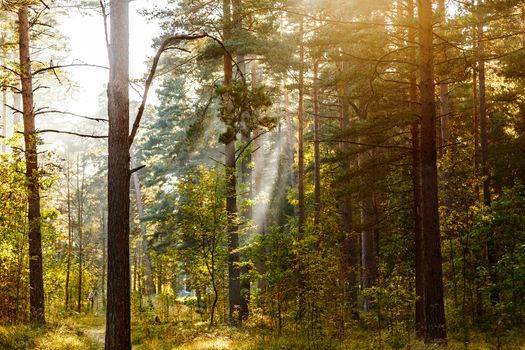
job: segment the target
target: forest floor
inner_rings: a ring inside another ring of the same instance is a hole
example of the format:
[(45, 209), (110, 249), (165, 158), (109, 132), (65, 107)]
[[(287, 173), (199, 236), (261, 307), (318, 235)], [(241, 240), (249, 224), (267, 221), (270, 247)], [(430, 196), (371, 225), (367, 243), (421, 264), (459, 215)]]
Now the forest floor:
[[(229, 327), (218, 327), (210, 329), (204, 324), (194, 324), (189, 322), (167, 323), (159, 324), (134, 322), (132, 328), (132, 338), (133, 350), (223, 350), (227, 349), (242, 350), (344, 350), (357, 350), (394, 349), (383, 342), (378, 344), (375, 332), (371, 332), (355, 330), (345, 339), (322, 340), (318, 339), (310, 340), (290, 334), (281, 336), (277, 336), (261, 329), (249, 328), (237, 329)], [(76, 315), (49, 321), (45, 327), (38, 328), (27, 325), (0, 326), (0, 350), (101, 350), (104, 346), (104, 318), (100, 316)], [(481, 337), (473, 338), (468, 344), (450, 339), (448, 350), (462, 349), (481, 350), (498, 349), (494, 344), (489, 344)], [(511, 350), (509, 349), (525, 350), (525, 342), (522, 335), (511, 344), (500, 345), (499, 349)], [(410, 345), (397, 347), (401, 349), (420, 350), (437, 349), (412, 341)]]

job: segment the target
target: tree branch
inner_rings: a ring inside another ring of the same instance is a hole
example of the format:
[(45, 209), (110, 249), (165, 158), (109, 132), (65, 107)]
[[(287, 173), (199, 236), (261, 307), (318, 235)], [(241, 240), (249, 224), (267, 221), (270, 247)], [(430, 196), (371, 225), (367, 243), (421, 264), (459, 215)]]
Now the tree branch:
[(131, 169), (130, 174), (130, 175), (146, 167), (146, 165), (143, 165), (139, 166), (135, 168)]
[(109, 137), (106, 135), (91, 135), (78, 133), (74, 132), (57, 130), (53, 129), (44, 129), (42, 130), (38, 130), (37, 133), (46, 133), (46, 132), (50, 133), (54, 133), (65, 134), (87, 138), (103, 139)]
[(42, 109), (38, 109), (35, 113), (35, 116), (43, 114), (51, 114), (51, 113), (55, 114), (59, 114), (68, 115), (76, 117), (94, 121), (99, 122), (108, 122), (108, 120), (106, 119), (89, 117), (69, 112), (65, 111), (55, 110), (45, 110), (45, 108), (40, 108)]
[(99, 68), (108, 70), (109, 68), (104, 66), (91, 64), (83, 63), (72, 63), (74, 64), (60, 65), (55, 65), (39, 69), (34, 72), (33, 71), (33, 76), (47, 71), (52, 70), (71, 67), (88, 67)]
[(357, 142), (355, 142), (347, 140), (328, 140), (324, 141), (318, 141), (321, 142), (339, 142), (351, 144), (360, 146), (376, 148), (383, 148), (398, 149), (414, 151), (414, 148), (410, 147), (395, 145), (384, 145), (372, 144)]
[(235, 163), (237, 163), (237, 162), (244, 152), (249, 146), (251, 143), (268, 132), (268, 130), (265, 130), (253, 138), (248, 141), (239, 151), (239, 153), (235, 159)]
[(169, 47), (181, 41), (186, 40), (194, 40), (210, 36), (206, 33), (202, 33), (200, 34), (195, 34), (191, 35), (185, 34), (173, 36), (168, 38), (164, 40), (158, 49), (156, 54), (154, 57), (151, 68), (145, 83), (144, 93), (142, 99), (141, 105), (140, 105), (134, 122), (132, 128), (131, 132), (129, 136), (129, 147), (131, 147), (138, 131), (140, 124), (144, 111), (147, 100), (148, 94), (154, 78), (158, 65), (161, 56), (164, 51)]

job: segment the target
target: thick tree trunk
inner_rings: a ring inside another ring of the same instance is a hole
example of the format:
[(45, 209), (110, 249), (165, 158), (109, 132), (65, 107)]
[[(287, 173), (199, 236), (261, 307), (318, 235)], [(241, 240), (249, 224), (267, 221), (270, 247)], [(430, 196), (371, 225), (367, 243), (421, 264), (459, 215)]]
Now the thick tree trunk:
[(137, 172), (132, 174), (132, 179), (135, 191), (136, 198), (140, 224), (141, 233), (142, 259), (142, 263), (144, 267), (145, 273), (145, 292), (147, 296), (155, 295), (155, 285), (153, 277), (153, 271), (151, 261), (151, 256), (149, 250), (149, 246), (147, 238), (146, 226), (144, 222), (144, 210), (142, 198), (141, 186), (139, 178)]
[[(425, 306), (424, 308), (425, 289), (424, 254), (421, 209), (421, 164), (419, 119), (415, 119), (411, 125), (412, 161), (412, 167), (413, 207), (414, 224), (415, 258), (415, 290), (416, 294), (415, 311), (416, 335), (417, 339), (424, 340), (426, 327), (425, 320)], [(410, 72), (409, 91), (410, 111), (414, 110), (417, 103), (417, 80), (415, 71)], [(414, 6), (413, 0), (407, 0), (408, 17), (411, 23), (415, 23)], [(409, 44), (415, 43), (416, 39), (415, 28), (411, 27), (408, 31), (408, 38)], [(411, 60), (416, 63), (416, 55), (415, 50), (411, 52)]]
[(421, 119), (421, 137), (420, 141), (421, 155), (422, 203), (422, 220), (425, 267), (425, 307), (426, 329), (425, 341), (431, 343), (446, 343), (446, 330), (443, 295), (442, 264), (440, 241), (440, 232), (438, 208), (438, 194), (436, 140), (434, 91), (433, 46), (432, 20), (433, 14), (431, 0), (422, 0), (418, 2), (419, 26), (419, 39), (420, 91)]
[(29, 265), (30, 273), (30, 321), (40, 324), (45, 323), (44, 302), (44, 294), (41, 239), (41, 223), (40, 204), (39, 181), (38, 158), (37, 146), (38, 138), (35, 127), (35, 117), (34, 110), (32, 77), (29, 42), (29, 29), (28, 6), (23, 6), (18, 10), (19, 39), (20, 73), (22, 92), (26, 169), (27, 189), (28, 199), (29, 251), (30, 261)]
[(110, 56), (110, 75), (108, 87), (108, 106), (109, 128), (108, 153), (108, 264), (107, 307), (105, 346), (105, 350), (124, 349), (131, 349), (130, 324), (130, 283), (129, 240), (129, 216), (130, 202), (129, 193), (130, 183), (129, 126), (129, 13), (127, 0), (111, 0), (110, 33), (111, 37)]

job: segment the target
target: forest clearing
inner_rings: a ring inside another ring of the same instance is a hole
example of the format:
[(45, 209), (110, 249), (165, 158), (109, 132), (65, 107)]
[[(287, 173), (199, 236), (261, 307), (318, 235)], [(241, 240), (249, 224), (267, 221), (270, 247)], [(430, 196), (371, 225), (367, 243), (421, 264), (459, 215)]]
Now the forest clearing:
[(525, 1), (479, 0), (105, 0), (0, 0), (0, 349), (66, 349), (145, 350), (162, 349), (317, 350), (362, 349), (525, 349)]

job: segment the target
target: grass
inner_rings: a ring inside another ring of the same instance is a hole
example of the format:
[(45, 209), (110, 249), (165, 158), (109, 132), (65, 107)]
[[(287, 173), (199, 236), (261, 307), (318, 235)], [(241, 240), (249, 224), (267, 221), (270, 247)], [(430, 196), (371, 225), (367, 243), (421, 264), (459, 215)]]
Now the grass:
[[(358, 328), (348, 330), (347, 336), (343, 339), (322, 339), (316, 336), (309, 340), (305, 337), (298, 337), (292, 332), (279, 336), (270, 333), (266, 334), (256, 327), (247, 327), (240, 329), (223, 326), (209, 329), (206, 324), (194, 324), (186, 322), (158, 324), (153, 323), (132, 323), (132, 342), (134, 350), (223, 350), (227, 349), (246, 350), (370, 350), (382, 349), (387, 350), (394, 349), (383, 342), (379, 344), (376, 333)], [(0, 326), (0, 350), (98, 350), (103, 349), (104, 321), (102, 317), (76, 315), (60, 319), (50, 320), (46, 326), (41, 328), (27, 325)], [(493, 341), (489, 342), (482, 333), (470, 336), (470, 343), (466, 344), (451, 334), (448, 350), (488, 350), (497, 349)], [(517, 332), (512, 338), (508, 339), (500, 349), (525, 349), (525, 339)], [(429, 350), (438, 348), (413, 341), (400, 349), (413, 350)]]
[(20, 325), (0, 326), (0, 350), (23, 350), (27, 349), (36, 350), (97, 350), (101, 348), (101, 344), (91, 338), (86, 332), (92, 328), (101, 326), (101, 319), (89, 316), (78, 316), (74, 317), (69, 317), (59, 320), (49, 320), (45, 326), (40, 327), (29, 325)]

